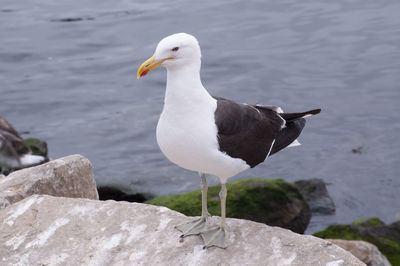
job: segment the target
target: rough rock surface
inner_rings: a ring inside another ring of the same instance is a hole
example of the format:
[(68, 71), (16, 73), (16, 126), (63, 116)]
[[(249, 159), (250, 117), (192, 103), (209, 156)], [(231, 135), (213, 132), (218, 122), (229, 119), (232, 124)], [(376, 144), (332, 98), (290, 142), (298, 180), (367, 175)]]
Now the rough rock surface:
[[(250, 221), (234, 219), (226, 219), (231, 230), (229, 247), (225, 250), (213, 247), (208, 249), (202, 249), (202, 239), (198, 236), (190, 236), (180, 240), (180, 232), (173, 227), (191, 219), (179, 213), (166, 208), (146, 204), (108, 201), (100, 201), (34, 195), (0, 211), (0, 239), (0, 263), (5, 266), (10, 265), (302, 265), (348, 265), (355, 266), (364, 264), (348, 252), (329, 242), (312, 236), (299, 235), (288, 230)], [(215, 224), (219, 223), (219, 218), (213, 217), (210, 223)]]
[[(306, 201), (296, 186), (281, 179), (271, 179), (251, 178), (227, 183), (227, 188), (228, 192), (226, 213), (227, 217), (246, 219), (267, 224), (273, 226), (277, 226), (291, 230), (297, 233), (304, 233), (308, 225), (311, 218), (311, 213)], [(164, 206), (190, 216), (197, 216), (201, 214), (201, 190), (196, 190), (189, 193), (158, 197), (146, 202), (153, 205)], [(220, 186), (210, 186), (208, 192), (208, 210), (211, 215), (220, 215), (220, 199), (218, 195), (220, 190)]]
[(7, 176), (0, 179), (0, 209), (35, 194), (43, 194), (66, 197), (81, 198), (98, 199), (96, 184), (93, 175), (93, 167), (89, 160), (80, 155), (71, 155), (41, 165), (16, 171)]
[(333, 200), (330, 196), (327, 190), (325, 182), (321, 179), (314, 178), (316, 179), (299, 180), (294, 183), (306, 199), (313, 214), (335, 214), (335, 205)]
[(315, 236), (323, 238), (353, 240), (363, 240), (373, 244), (383, 253), (392, 265), (400, 265), (400, 220), (389, 225), (385, 225), (382, 221), (377, 218), (369, 218), (367, 219), (359, 220), (355, 221), (351, 224), (337, 224), (331, 225), (322, 231), (315, 233)]
[(392, 266), (387, 259), (377, 248), (377, 247), (370, 243), (364, 241), (356, 240), (329, 239), (327, 240), (340, 247), (350, 252), (359, 259), (365, 263), (369, 266)]

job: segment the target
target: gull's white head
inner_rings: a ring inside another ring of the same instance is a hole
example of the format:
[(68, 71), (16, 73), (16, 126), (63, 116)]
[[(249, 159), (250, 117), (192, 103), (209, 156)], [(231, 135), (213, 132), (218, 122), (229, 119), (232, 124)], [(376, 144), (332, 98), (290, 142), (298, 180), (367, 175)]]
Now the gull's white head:
[(164, 66), (170, 69), (184, 67), (191, 65), (200, 66), (201, 60), (201, 53), (199, 45), (197, 40), (194, 36), (184, 33), (178, 33), (166, 37), (159, 42), (155, 51), (154, 55), (143, 63), (139, 68), (137, 74), (137, 78), (144, 76), (149, 72), (154, 69), (160, 66)]

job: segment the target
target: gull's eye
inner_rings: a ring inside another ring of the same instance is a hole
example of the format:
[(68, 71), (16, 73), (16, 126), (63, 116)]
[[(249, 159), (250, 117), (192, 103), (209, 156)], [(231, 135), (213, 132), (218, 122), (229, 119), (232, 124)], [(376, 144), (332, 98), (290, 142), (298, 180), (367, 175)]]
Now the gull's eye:
[(175, 52), (179, 50), (179, 47), (175, 47), (170, 50), (174, 52)]

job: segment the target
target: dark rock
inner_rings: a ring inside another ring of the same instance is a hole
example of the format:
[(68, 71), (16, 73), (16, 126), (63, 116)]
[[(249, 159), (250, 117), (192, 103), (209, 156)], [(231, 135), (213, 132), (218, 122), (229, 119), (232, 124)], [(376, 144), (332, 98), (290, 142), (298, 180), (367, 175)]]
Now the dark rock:
[(330, 215), (335, 213), (335, 205), (327, 190), (326, 185), (322, 179), (310, 179), (306, 180), (299, 180), (294, 183), (306, 199), (313, 214), (322, 214), (326, 215), (326, 214)]
[(57, 22), (75, 22), (87, 20), (94, 20), (94, 18), (92, 17), (65, 17), (67, 18), (53, 19), (50, 21)]
[(113, 200), (118, 201), (137, 202), (142, 203), (152, 198), (151, 196), (146, 194), (140, 193), (129, 194), (114, 186), (109, 186), (105, 185), (107, 186), (100, 186), (97, 188), (100, 200)]
[(360, 146), (355, 148), (354, 147), (351, 151), (353, 152), (351, 153), (358, 154), (362, 154), (366, 153), (367, 150), (366, 149), (364, 146)]
[(3, 169), (1, 166), (0, 169), (0, 178), (2, 176), (6, 176), (10, 174), (12, 171), (8, 169)]
[[(227, 217), (246, 219), (271, 225), (286, 228), (298, 233), (304, 233), (309, 223), (311, 217), (311, 213), (307, 203), (299, 191), (296, 186), (281, 179), (273, 180), (254, 178), (227, 183), (228, 196), (227, 197), (227, 208), (226, 213)], [(201, 214), (201, 191), (197, 190), (188, 193), (169, 196), (158, 197), (146, 202), (147, 203), (170, 208), (190, 216), (197, 216)], [(213, 215), (220, 215), (220, 202), (218, 194), (220, 190), (220, 186), (211, 186), (208, 191), (208, 210)]]
[(385, 255), (392, 265), (400, 265), (400, 221), (398, 221), (389, 225), (386, 225), (377, 218), (368, 218), (370, 219), (358, 220), (349, 225), (341, 224), (337, 224), (331, 225), (324, 230), (316, 233), (313, 235), (322, 238), (343, 239), (348, 240), (363, 240), (373, 244)]

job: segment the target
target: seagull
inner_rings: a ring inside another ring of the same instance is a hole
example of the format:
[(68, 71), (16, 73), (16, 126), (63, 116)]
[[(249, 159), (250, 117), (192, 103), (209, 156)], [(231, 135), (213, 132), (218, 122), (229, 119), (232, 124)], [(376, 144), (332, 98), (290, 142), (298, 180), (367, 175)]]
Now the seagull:
[[(143, 77), (156, 68), (162, 66), (167, 69), (167, 81), (163, 109), (157, 125), (156, 136), (158, 144), (163, 154), (173, 163), (185, 169), (198, 172), (201, 179), (202, 201), (202, 210), (201, 217), (177, 227), (182, 233), (181, 237), (200, 234), (204, 242), (204, 249), (213, 246), (224, 248), (228, 247), (229, 231), (226, 224), (226, 200), (227, 194), (226, 183), (229, 178), (234, 176), (265, 161), (269, 156), (289, 146), (299, 146), (297, 139), (305, 125), (305, 118), (320, 113), (320, 109), (297, 113), (285, 113), (278, 106), (241, 104), (224, 98), (211, 96), (202, 84), (200, 76), (201, 60), (201, 51), (198, 41), (194, 36), (184, 33), (178, 33), (166, 37), (159, 42), (153, 55), (140, 66), (137, 72), (137, 78)], [(210, 174), (218, 177), (221, 184), (221, 190), (219, 194), (221, 203), (221, 215), (220, 226), (213, 228), (207, 228), (207, 220), (210, 215), (207, 210), (207, 194), (208, 188), (205, 174)]]
[(0, 117), (0, 167), (3, 171), (6, 169), (19, 169), (39, 164), (47, 160), (45, 157), (38, 155), (33, 155), (31, 151), (28, 146), (24, 143), (23, 139), (10, 123), (2, 117)]

